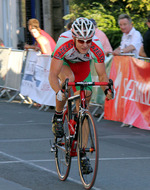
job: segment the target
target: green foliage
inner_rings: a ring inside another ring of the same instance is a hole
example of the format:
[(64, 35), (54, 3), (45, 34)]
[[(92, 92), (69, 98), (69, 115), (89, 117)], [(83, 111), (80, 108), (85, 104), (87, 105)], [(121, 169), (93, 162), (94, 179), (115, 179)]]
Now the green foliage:
[(122, 33), (119, 29), (109, 29), (111, 30), (107, 30), (105, 31), (104, 29), (104, 31), (108, 38), (113, 49), (114, 49), (120, 45), (120, 44)]
[(126, 13), (130, 15), (132, 19), (134, 27), (142, 33), (142, 35), (144, 34), (147, 29), (147, 27), (145, 24), (145, 19), (148, 15), (150, 12), (150, 0), (98, 0), (86, 0), (70, 0), (70, 14), (64, 16), (65, 21), (66, 20), (70, 20), (72, 21), (79, 17), (93, 18), (96, 20), (98, 28), (104, 32), (105, 32), (110, 41), (111, 45), (112, 45), (113, 49), (119, 46), (122, 34), (118, 25), (118, 16), (123, 13)]

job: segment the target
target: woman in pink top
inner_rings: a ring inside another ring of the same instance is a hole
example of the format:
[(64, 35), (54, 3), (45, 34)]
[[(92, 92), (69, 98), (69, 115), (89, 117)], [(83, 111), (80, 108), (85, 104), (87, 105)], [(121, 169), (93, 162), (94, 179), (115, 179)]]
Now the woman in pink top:
[(36, 42), (34, 45), (30, 45), (26, 44), (24, 48), (27, 49), (31, 49), (40, 50), (42, 54), (44, 54), (51, 55), (55, 48), (56, 44), (52, 37), (47, 33), (39, 27), (39, 21), (36, 19), (30, 19), (28, 22), (28, 28), (32, 36), (35, 38)]

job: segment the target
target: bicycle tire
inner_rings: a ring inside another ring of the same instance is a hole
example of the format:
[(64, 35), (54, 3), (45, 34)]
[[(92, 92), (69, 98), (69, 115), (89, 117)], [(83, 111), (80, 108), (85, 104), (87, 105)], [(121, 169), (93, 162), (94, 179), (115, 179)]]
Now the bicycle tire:
[[(96, 177), (97, 175), (98, 163), (99, 153), (98, 140), (96, 128), (94, 121), (89, 111), (86, 111), (80, 119), (80, 123), (78, 137), (78, 150), (77, 148), (78, 156), (78, 160), (79, 172), (81, 180), (85, 189), (91, 189), (95, 182)], [(83, 169), (81, 165), (81, 155), (83, 152), (84, 150), (86, 154), (86, 157), (88, 157), (92, 168), (93, 168), (93, 172), (88, 174), (84, 174)], [(84, 144), (82, 139), (83, 135), (85, 139), (87, 135), (87, 142), (86, 147), (83, 148)], [(88, 134), (82, 132), (82, 129), (83, 127), (89, 130)], [(87, 122), (88, 120), (88, 124), (87, 126)], [(85, 124), (86, 122), (86, 126)], [(88, 129), (87, 127), (88, 125)]]
[(67, 178), (69, 174), (70, 170), (71, 163), (70, 150), (70, 136), (68, 126), (68, 119), (67, 114), (65, 111), (63, 119), (64, 135), (62, 138), (56, 138), (55, 141), (56, 152), (55, 153), (55, 159), (56, 167), (59, 178), (61, 181), (65, 181)]

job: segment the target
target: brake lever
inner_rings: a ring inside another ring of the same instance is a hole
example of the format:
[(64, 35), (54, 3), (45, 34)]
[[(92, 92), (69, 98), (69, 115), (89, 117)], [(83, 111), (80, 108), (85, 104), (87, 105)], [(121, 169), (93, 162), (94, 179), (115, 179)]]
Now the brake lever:
[[(108, 87), (110, 87), (106, 90), (111, 92), (113, 96), (112, 95), (112, 100), (114, 98), (114, 94), (113, 81), (112, 79), (109, 79)], [(108, 100), (110, 99), (106, 98), (107, 101), (110, 101)]]
[(112, 79), (109, 79), (109, 86), (110, 84), (109, 88), (112, 94), (113, 94), (112, 99), (113, 99), (115, 94), (114, 94), (113, 81)]
[(62, 89), (64, 92), (66, 99), (68, 96), (68, 84), (69, 80), (68, 77), (62, 85)]
[(67, 99), (68, 96), (68, 84), (69, 80), (68, 77), (65, 81), (65, 95)]

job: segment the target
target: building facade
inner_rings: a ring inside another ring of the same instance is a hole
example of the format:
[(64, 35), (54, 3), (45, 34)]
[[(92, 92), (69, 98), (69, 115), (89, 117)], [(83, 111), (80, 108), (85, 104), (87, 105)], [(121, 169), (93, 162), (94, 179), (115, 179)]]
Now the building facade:
[(28, 43), (31, 44), (35, 41), (34, 40), (30, 34), (27, 27), (27, 23), (30, 18), (34, 18), (38, 19), (40, 23), (40, 27), (43, 29), (53, 37), (56, 42), (58, 38), (58, 37), (65, 29), (64, 30), (65, 21), (63, 20), (63, 16), (69, 13), (69, 0), (0, 0), (0, 24), (1, 28), (0, 33), (0, 38), (4, 41), (4, 45), (11, 48), (16, 49), (23, 49), (24, 43)]

